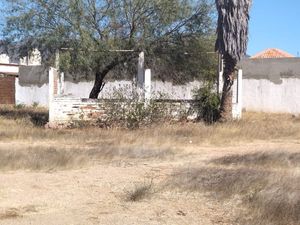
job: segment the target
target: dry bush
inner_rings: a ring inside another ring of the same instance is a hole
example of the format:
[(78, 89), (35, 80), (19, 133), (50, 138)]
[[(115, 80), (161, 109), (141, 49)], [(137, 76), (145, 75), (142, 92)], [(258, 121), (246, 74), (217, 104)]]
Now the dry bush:
[(216, 164), (227, 165), (235, 165), (252, 166), (256, 166), (279, 167), (291, 167), (295, 168), (300, 166), (300, 153), (298, 152), (290, 153), (292, 152), (254, 152), (256, 153), (230, 155), (219, 158), (211, 161)]
[(29, 213), (34, 213), (38, 212), (37, 207), (34, 205), (27, 205), (27, 206), (16, 208), (7, 208), (0, 211), (0, 220), (14, 219), (25, 216), (24, 215), (24, 214)]
[(0, 220), (13, 219), (20, 217), (22, 217), (22, 215), (18, 209), (16, 208), (10, 208), (4, 211), (5, 212), (0, 212)]
[(207, 167), (205, 168), (184, 168), (174, 171), (174, 173), (171, 177), (167, 182), (167, 186), (177, 189), (183, 190), (186, 192), (211, 192), (219, 198), (229, 198), (237, 194), (243, 194), (255, 191), (260, 189), (266, 185), (269, 172), (265, 171), (259, 171), (254, 169), (242, 168), (236, 169), (214, 168)]
[(150, 182), (146, 182), (139, 184), (135, 185), (133, 189), (131, 190), (125, 190), (125, 200), (127, 201), (136, 202), (150, 197), (155, 193), (154, 189), (154, 185), (152, 179)]
[(300, 175), (291, 173), (283, 173), (281, 174), (274, 174), (269, 177), (269, 181), (267, 185), (261, 190), (254, 195), (246, 202), (252, 215), (253, 219), (246, 224), (257, 225), (300, 225)]

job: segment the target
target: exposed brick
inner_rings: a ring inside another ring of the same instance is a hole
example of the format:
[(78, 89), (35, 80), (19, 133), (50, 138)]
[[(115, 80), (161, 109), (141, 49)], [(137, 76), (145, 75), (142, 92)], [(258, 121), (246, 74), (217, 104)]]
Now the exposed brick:
[(0, 104), (15, 104), (15, 77), (11, 76), (6, 76), (8, 77), (0, 77)]

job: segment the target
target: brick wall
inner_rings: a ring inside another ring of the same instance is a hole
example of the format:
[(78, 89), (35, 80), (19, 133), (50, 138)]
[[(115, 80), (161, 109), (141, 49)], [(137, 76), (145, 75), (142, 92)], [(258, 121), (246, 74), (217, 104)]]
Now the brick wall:
[(0, 77), (0, 104), (15, 104), (15, 77), (11, 76), (4, 76)]
[[(56, 127), (62, 125), (67, 125), (75, 121), (95, 121), (101, 118), (105, 118), (109, 112), (109, 105), (116, 104), (120, 105), (121, 108), (124, 103), (120, 101), (116, 100), (86, 99), (66, 97), (55, 97), (51, 103), (49, 113), (49, 123), (50, 127)], [(195, 112), (193, 108), (193, 101), (158, 100), (156, 104), (161, 104), (165, 109), (166, 116), (167, 116), (176, 120), (180, 118), (181, 115), (186, 115), (188, 120), (194, 120), (196, 117)]]

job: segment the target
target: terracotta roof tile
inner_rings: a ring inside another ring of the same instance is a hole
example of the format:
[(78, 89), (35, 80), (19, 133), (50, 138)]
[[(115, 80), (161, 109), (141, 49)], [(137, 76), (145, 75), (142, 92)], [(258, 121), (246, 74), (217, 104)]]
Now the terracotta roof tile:
[(267, 49), (251, 57), (251, 59), (255, 59), (268, 58), (289, 58), (296, 57), (282, 50), (274, 48), (269, 48), (271, 49)]

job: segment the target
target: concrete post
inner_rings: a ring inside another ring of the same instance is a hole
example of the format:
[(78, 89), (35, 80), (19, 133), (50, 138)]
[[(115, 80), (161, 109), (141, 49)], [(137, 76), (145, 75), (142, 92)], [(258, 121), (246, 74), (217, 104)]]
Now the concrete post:
[(63, 95), (64, 93), (64, 74), (62, 71), (59, 76), (59, 84), (58, 93), (59, 95)]
[(54, 98), (54, 79), (55, 81), (54, 75), (54, 71), (55, 69), (51, 67), (49, 69), (49, 123), (51, 124), (53, 121), (53, 108), (52, 106)]
[(224, 80), (223, 76), (224, 74), (224, 62), (222, 58), (222, 56), (223, 55), (219, 54), (218, 63), (218, 90), (217, 90), (219, 95), (221, 96), (222, 95)]
[(238, 69), (238, 74), (236, 82), (236, 84), (232, 87), (236, 89), (232, 91), (234, 92), (233, 100), (232, 115), (234, 120), (238, 120), (242, 118), (243, 98), (242, 100), (243, 88), (242, 84), (243, 78), (243, 74), (241, 68), (239, 71)]
[(53, 105), (54, 99), (57, 94), (59, 94), (59, 79), (58, 70), (52, 67), (50, 67), (49, 70), (49, 123), (51, 124), (54, 120), (54, 112)]
[(243, 101), (243, 71), (240, 69), (239, 68), (238, 75), (238, 102), (239, 108), (240, 118), (242, 118)]
[(54, 96), (54, 71), (55, 69), (52, 67), (50, 67), (49, 70), (49, 106), (50, 104), (53, 100)]
[(138, 66), (138, 70), (137, 83), (138, 87), (143, 88), (144, 84), (144, 76), (145, 72), (144, 65), (145, 59), (144, 52), (141, 52), (139, 55)]
[(151, 71), (150, 69), (146, 69), (145, 71), (145, 75), (144, 79), (145, 83), (144, 85), (145, 97), (144, 96), (145, 101), (145, 105), (148, 106), (150, 104), (151, 98)]
[(144, 87), (145, 77), (144, 60), (144, 52), (142, 52), (139, 54), (138, 65), (138, 71), (136, 83), (136, 92), (137, 96), (140, 101), (143, 101), (144, 97)]

